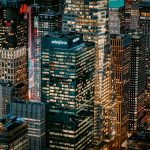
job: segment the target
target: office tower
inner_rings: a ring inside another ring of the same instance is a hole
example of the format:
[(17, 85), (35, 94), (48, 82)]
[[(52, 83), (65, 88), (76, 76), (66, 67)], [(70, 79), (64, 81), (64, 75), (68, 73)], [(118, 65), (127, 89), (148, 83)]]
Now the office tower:
[(115, 144), (116, 148), (120, 148), (121, 145), (123, 141), (127, 138), (128, 124), (128, 109), (129, 93), (129, 89), (130, 63), (130, 59), (131, 43), (131, 39), (129, 35), (122, 34), (118, 34), (118, 35), (111, 35), (112, 57), (114, 69), (114, 79), (115, 99), (116, 124), (115, 137)]
[(1, 5), (0, 7), (1, 11), (0, 16), (0, 58), (1, 61), (0, 66), (1, 69), (0, 74), (0, 79), (7, 81), (11, 81), (17, 88), (20, 88), (20, 91), (26, 89), (26, 93), (21, 97), (24, 98), (28, 97), (27, 88), (28, 81), (27, 74), (27, 24), (25, 19), (24, 21), (24, 14), (26, 6), (23, 2), (24, 1), (11, 1), (5, 0), (7, 1), (1, 1)]
[(0, 149), (3, 150), (7, 150), (5, 149), (9, 150), (13, 149), (18, 150), (27, 150), (28, 148), (28, 140), (27, 131), (28, 133), (27, 128), (27, 123), (26, 123), (19, 118), (10, 116), (6, 116), (5, 118), (0, 119)]
[(0, 80), (0, 118), (5, 117), (3, 116), (7, 114), (7, 106), (9, 102), (10, 102), (12, 97), (12, 93), (14, 89), (14, 88), (11, 82), (7, 82), (2, 80)]
[(24, 120), (28, 123), (28, 130), (29, 148), (31, 150), (44, 150), (45, 148), (45, 107), (44, 103), (41, 103), (33, 101), (25, 101), (23, 102), (19, 100), (15, 100), (15, 101), (10, 103), (10, 108), (8, 112), (9, 113), (23, 119)]
[(46, 108), (47, 133), (47, 137), (49, 148), (54, 150), (59, 149), (73, 149), (80, 150), (85, 148), (92, 143), (92, 133), (93, 111), (94, 89), (94, 76), (95, 68), (94, 70), (95, 58), (95, 47), (93, 42), (83, 42), (83, 36), (76, 33), (66, 32), (62, 33), (58, 33), (54, 33), (43, 37), (42, 42), (42, 52), (41, 56), (42, 60), (41, 62), (42, 66), (42, 70), (41, 75), (42, 75), (41, 82), (41, 100), (46, 103), (47, 110)]
[(131, 29), (131, 15), (132, 5), (131, 7), (132, 3), (132, 0), (126, 0), (125, 3), (125, 28), (126, 30)]
[(111, 8), (110, 6), (109, 11), (109, 18), (108, 22), (109, 28), (109, 33), (112, 34), (123, 34), (125, 29), (125, 14), (124, 5), (123, 7), (115, 8)]
[(13, 1), (5, 0), (7, 1), (0, 1), (1, 3), (0, 7), (1, 11), (0, 16), (0, 38), (1, 36), (0, 44), (0, 48), (10, 49), (18, 47), (18, 48), (20, 47), (27, 46), (27, 23), (25, 19), (24, 20), (24, 15), (26, 11), (26, 5), (23, 0), (19, 0)]
[(27, 77), (26, 71), (27, 73), (26, 58), (26, 48), (24, 47), (20, 47), (22, 48), (8, 49), (0, 49), (0, 60), (1, 58), (0, 69), (1, 67), (0, 78), (1, 80), (10, 81), (15, 85), (17, 85), (23, 82), (27, 82)]
[(131, 29), (133, 29), (137, 31), (139, 28), (139, 4), (141, 0), (135, 0), (137, 1), (134, 0), (132, 3), (131, 17)]
[(27, 82), (27, 51), (26, 47), (15, 47), (17, 48), (7, 49), (0, 49), (0, 57), (1, 61), (0, 66), (1, 70), (0, 75), (0, 79), (5, 81), (9, 81), (12, 82), (15, 87), (16, 91), (15, 89), (16, 94), (14, 94), (14, 96), (18, 96), (17, 95), (22, 98), (25, 99), (28, 97)]
[(146, 72), (146, 36), (143, 34), (144, 33), (131, 31), (127, 34), (131, 35), (131, 60), (130, 75), (130, 79), (129, 98), (129, 130), (132, 131), (136, 131), (144, 129), (145, 118), (144, 115), (144, 109), (145, 91)]
[(38, 16), (38, 15), (40, 11), (40, 6), (36, 5), (37, 4), (32, 4), (27, 7), (27, 12), (26, 16), (28, 20), (28, 70), (29, 84), (28, 89), (29, 87), (29, 99), (30, 99), (36, 100), (34, 93), (34, 87), (35, 89), (34, 84), (34, 61), (35, 51), (35, 47), (34, 43), (36, 38), (36, 28), (35, 30), (34, 25), (36, 21), (33, 20)]
[(28, 6), (27, 9), (28, 26), (28, 71), (29, 83), (28, 87), (29, 93), (29, 99), (33, 98), (34, 94), (34, 54), (33, 41), (33, 37), (34, 31), (33, 33), (34, 23), (34, 6), (32, 7), (33, 6)]
[(29, 54), (29, 71), (30, 69), (29, 76), (30, 83), (29, 85), (30, 91), (29, 96), (31, 99), (40, 100), (40, 57), (40, 53), (41, 37), (49, 33), (50, 32), (59, 31), (61, 30), (62, 18), (62, 13), (64, 8), (64, 4), (63, 0), (59, 2), (59, 0), (37, 0), (33, 1), (28, 1), (29, 5), (30, 3), (28, 19), (29, 19), (29, 25), (28, 29), (29, 33), (28, 32), (29, 37), (30, 49), (31, 52)]
[(66, 0), (63, 18), (63, 31), (69, 31), (82, 33), (85, 41), (91, 41), (96, 43), (96, 54), (95, 67), (96, 69), (95, 80), (94, 113), (94, 138), (96, 143), (98, 143), (102, 141), (102, 139), (111, 139), (112, 137), (113, 130), (112, 125), (112, 118), (111, 113), (113, 112), (112, 103), (111, 75), (111, 71), (110, 44), (110, 40), (108, 34), (108, 1), (106, 0), (96, 0), (98, 1), (92, 0), (86, 1), (82, 0), (78, 1), (70, 0)]
[(40, 100), (40, 95), (41, 87), (40, 83), (41, 79), (41, 38), (46, 35), (52, 32), (59, 31), (61, 30), (61, 26), (60, 13), (50, 12), (46, 12), (48, 13), (39, 14), (37, 18), (36, 16), (34, 21), (35, 25), (34, 28), (35, 32), (35, 48), (34, 65), (34, 81), (35, 91), (34, 89), (35, 95), (35, 99)]
[(139, 2), (142, 0), (126, 0), (125, 3), (125, 29), (128, 30), (126, 29), (131, 29), (138, 30), (139, 26)]
[(27, 3), (30, 5), (35, 5), (36, 4), (40, 6), (40, 12), (43, 12), (41, 13), (45, 12), (49, 11), (49, 10), (57, 12), (59, 11), (59, 1), (61, 0), (27, 0)]
[(146, 67), (146, 84), (145, 99), (146, 113), (149, 117), (150, 120), (150, 110), (149, 112), (150, 108), (150, 70), (149, 72), (150, 68), (150, 35), (149, 37), (150, 33), (150, 2), (148, 1), (142, 1), (140, 4), (140, 28), (145, 35), (146, 37), (146, 56), (147, 54), (146, 59), (147, 62), (145, 63), (147, 64)]

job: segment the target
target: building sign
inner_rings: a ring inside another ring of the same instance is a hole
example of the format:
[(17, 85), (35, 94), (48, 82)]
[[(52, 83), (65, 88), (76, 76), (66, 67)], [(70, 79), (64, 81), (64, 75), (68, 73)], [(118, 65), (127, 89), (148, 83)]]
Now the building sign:
[(67, 45), (67, 42), (66, 41), (62, 41), (58, 40), (60, 41), (54, 40), (51, 41), (52, 44), (63, 45)]
[(73, 43), (74, 43), (80, 40), (79, 36), (78, 38), (73, 39)]
[(20, 7), (20, 15), (22, 13), (26, 13), (27, 11), (27, 5), (26, 4), (22, 4)]

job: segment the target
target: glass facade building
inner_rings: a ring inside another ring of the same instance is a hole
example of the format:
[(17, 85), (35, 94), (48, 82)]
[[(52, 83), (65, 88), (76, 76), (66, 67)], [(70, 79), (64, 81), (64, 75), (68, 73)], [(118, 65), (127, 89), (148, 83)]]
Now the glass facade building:
[(111, 8), (110, 6), (109, 11), (109, 18), (108, 22), (109, 26), (109, 33), (112, 34), (123, 34), (125, 29), (125, 8), (123, 7), (115, 8)]
[(145, 34), (146, 38), (146, 56), (147, 54), (146, 59), (146, 82), (145, 87), (146, 85), (145, 95), (145, 99), (146, 113), (147, 113), (149, 117), (148, 116), (148, 120), (150, 120), (150, 2), (148, 1), (142, 1), (140, 4), (140, 27), (141, 31)]
[(8, 113), (23, 119), (28, 123), (28, 130), (29, 148), (31, 150), (45, 150), (45, 104), (40, 102), (30, 101), (26, 101), (22, 102), (21, 100), (17, 100), (16, 98), (16, 100), (10, 103)]
[(86, 149), (92, 142), (93, 112), (94, 90), (94, 76), (95, 70), (94, 66), (95, 62), (95, 46), (93, 42), (83, 42), (83, 36), (76, 33), (65, 33), (54, 33), (43, 37), (42, 39), (41, 66), (42, 64), (41, 81), (41, 100), (46, 103), (46, 116), (47, 140), (47, 144), (49, 148), (54, 150), (61, 149), (73, 149), (77, 150)]
[(142, 33), (132, 31), (134, 32), (127, 33), (132, 36), (131, 37), (132, 42), (131, 43), (131, 63), (130, 76), (130, 80), (129, 99), (129, 129), (130, 131), (134, 131), (143, 130), (144, 128), (145, 117), (144, 116), (144, 103), (145, 97), (146, 71), (146, 36)]
[(34, 46), (35, 50), (34, 59), (34, 90), (35, 98), (36, 100), (40, 100), (40, 91), (41, 86), (39, 81), (41, 80), (41, 41), (42, 37), (52, 32), (59, 31), (61, 30), (61, 15), (60, 13), (52, 12), (45, 12), (47, 13), (40, 14), (34, 18)]
[[(1, 60), (0, 67), (0, 79), (3, 80), (7, 81), (11, 81), (17, 89), (20, 88), (20, 91), (24, 93), (21, 98), (27, 98), (28, 96), (27, 86), (28, 82), (27, 59), (27, 19), (26, 21), (24, 17), (25, 15), (25, 10), (26, 6), (23, 1), (18, 0), (16, 1), (11, 1), (7, 0), (1, 2), (0, 9), (1, 13), (0, 14), (0, 62)], [(21, 90), (24, 90), (24, 88), (26, 92), (25, 93)]]
[(90, 41), (95, 42), (96, 46), (96, 50), (95, 55), (96, 53), (95, 64), (96, 71), (95, 78), (95, 83), (94, 106), (94, 136), (95, 142), (99, 143), (100, 142), (104, 139), (110, 139), (114, 136), (112, 135), (114, 129), (112, 126), (112, 112), (114, 112), (109, 110), (114, 110), (113, 108), (112, 93), (111, 66), (110, 41), (108, 33), (108, 0), (82, 0), (78, 1), (72, 0), (66, 0), (63, 18), (63, 31), (69, 31), (82, 33), (85, 41)]
[(131, 29), (138, 30), (139, 28), (139, 4), (141, 0), (125, 0), (125, 29), (128, 30), (126, 29)]

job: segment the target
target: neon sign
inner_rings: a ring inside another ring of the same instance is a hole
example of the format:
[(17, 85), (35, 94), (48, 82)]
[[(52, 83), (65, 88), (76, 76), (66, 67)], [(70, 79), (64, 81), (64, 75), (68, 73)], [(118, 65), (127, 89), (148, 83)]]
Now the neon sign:
[(20, 7), (20, 15), (22, 13), (26, 13), (27, 11), (27, 4), (22, 4)]

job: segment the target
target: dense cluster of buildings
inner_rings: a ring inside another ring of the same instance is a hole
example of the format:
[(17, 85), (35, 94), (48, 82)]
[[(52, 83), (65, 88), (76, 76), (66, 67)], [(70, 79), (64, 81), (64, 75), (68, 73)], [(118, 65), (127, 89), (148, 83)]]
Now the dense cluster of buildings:
[(150, 2), (147, 0), (117, 0), (119, 1), (107, 0), (0, 0), (0, 119), (0, 149), (4, 150), (8, 149), (23, 150), (91, 150), (118, 150), (123, 147), (131, 149), (150, 149), (150, 136), (149, 132), (150, 124), (150, 24)]

